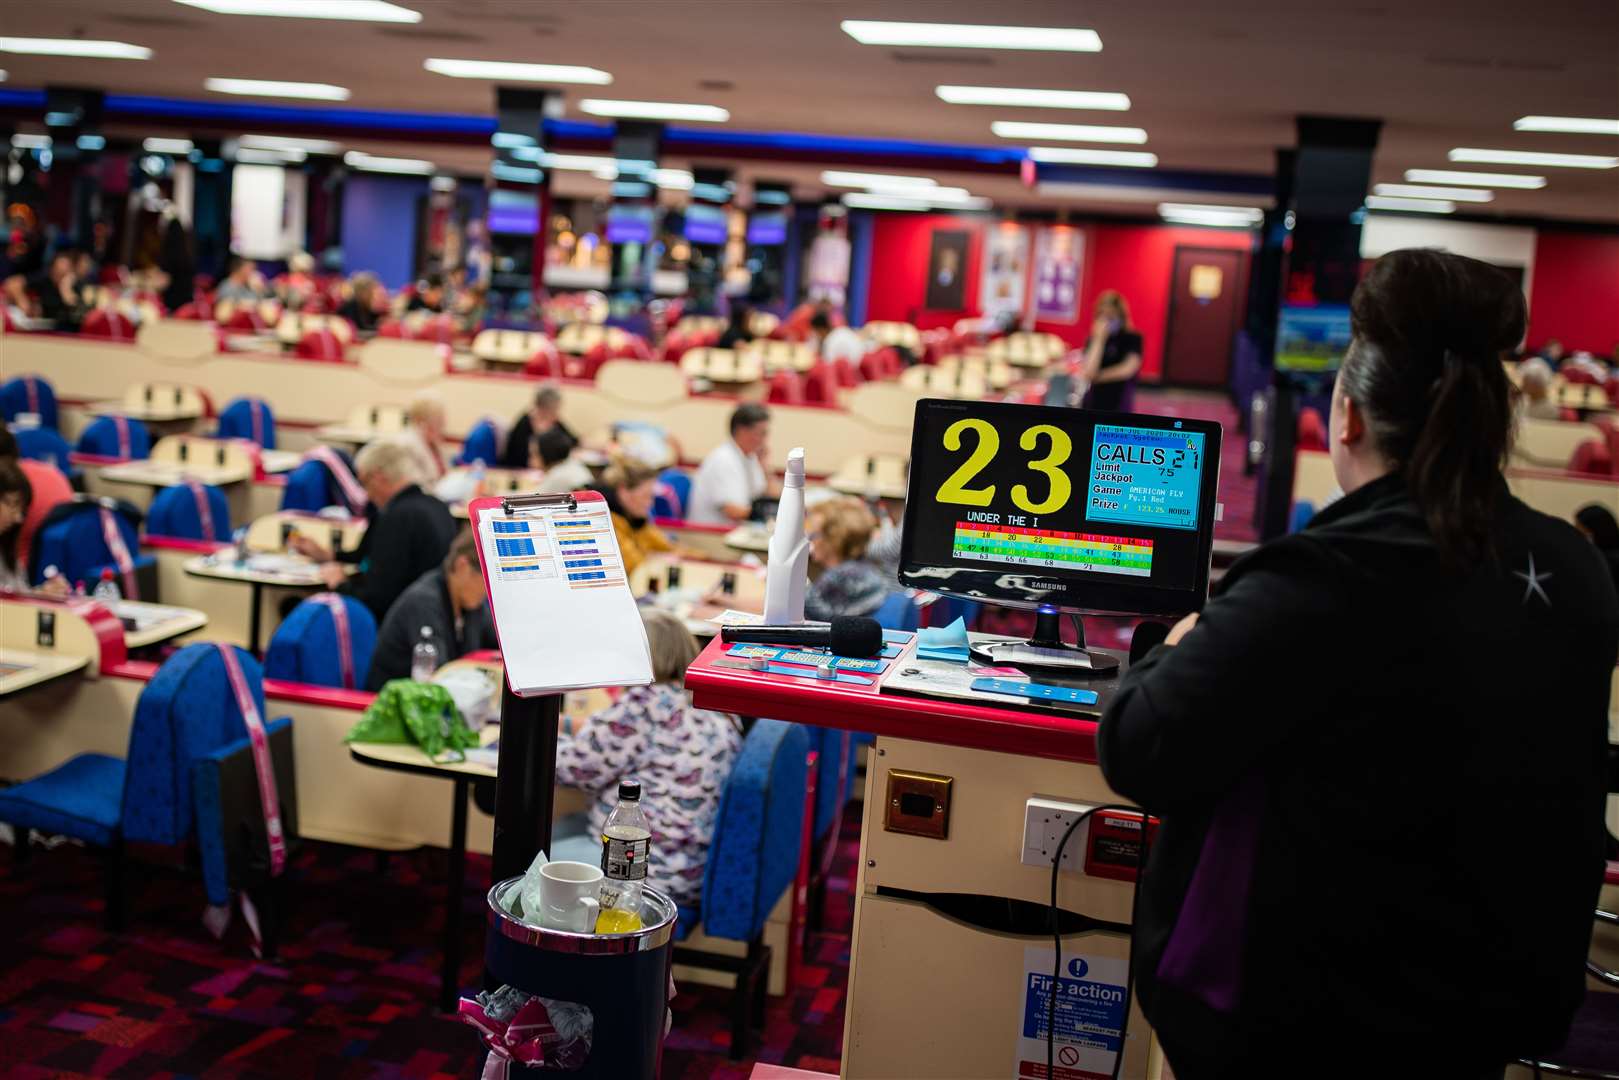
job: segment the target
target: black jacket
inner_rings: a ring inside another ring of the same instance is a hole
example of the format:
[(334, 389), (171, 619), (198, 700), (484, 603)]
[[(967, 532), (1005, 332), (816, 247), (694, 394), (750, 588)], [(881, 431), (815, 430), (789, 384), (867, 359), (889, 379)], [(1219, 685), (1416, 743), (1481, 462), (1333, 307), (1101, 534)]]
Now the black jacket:
[(472, 651), (499, 648), (498, 641), (486, 604), (463, 614), (461, 632), (456, 632), (453, 607), (442, 568), (436, 568), (417, 579), (395, 602), (380, 626), (366, 684), (368, 690), (377, 690), (390, 679), (410, 677), (413, 651), (424, 626), (432, 628), (432, 639), (439, 652), (438, 660), (441, 665)]
[(1500, 488), (1496, 558), (1466, 578), (1442, 572), (1436, 546), (1398, 475), (1357, 490), (1315, 517), (1305, 530), (1256, 550), (1233, 565), (1195, 628), (1177, 647), (1159, 646), (1127, 673), (1100, 726), (1101, 765), (1111, 787), (1164, 818), (1138, 899), (1134, 966), (1143, 1008), (1181, 1077), (1272, 1076), (1291, 1047), (1308, 1047), (1312, 1076), (1405, 1075), (1396, 1047), (1443, 1054), (1441, 1076), (1557, 1047), (1583, 992), (1583, 966), (1602, 872), (1607, 708), (1619, 643), (1619, 599), (1595, 551), (1570, 525), (1530, 509)]
[(361, 557), (361, 572), (347, 582), (341, 589), (367, 605), (380, 625), (394, 602), (416, 578), (441, 564), (460, 526), (443, 502), (412, 484), (400, 491), (370, 522), (358, 553)]
[[(530, 443), (534, 435), (532, 420), (526, 412), (517, 418), (508, 434), (499, 462), (499, 467), (513, 469), (527, 469), (530, 464)], [(578, 442), (577, 436), (559, 419), (554, 426), (574, 443)]]

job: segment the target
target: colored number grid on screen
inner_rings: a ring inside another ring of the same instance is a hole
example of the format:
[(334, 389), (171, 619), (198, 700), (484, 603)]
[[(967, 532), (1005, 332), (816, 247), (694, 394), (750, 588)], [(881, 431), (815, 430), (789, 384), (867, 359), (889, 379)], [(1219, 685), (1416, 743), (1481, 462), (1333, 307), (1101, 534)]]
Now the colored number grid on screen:
[(514, 539), (497, 538), (495, 542), (498, 556), (533, 556), (537, 553), (533, 540), (526, 537)]
[(1056, 569), (1081, 570), (1146, 577), (1151, 575), (1153, 542), (1148, 539), (1021, 528), (959, 521), (954, 530), (952, 553), (954, 558)]

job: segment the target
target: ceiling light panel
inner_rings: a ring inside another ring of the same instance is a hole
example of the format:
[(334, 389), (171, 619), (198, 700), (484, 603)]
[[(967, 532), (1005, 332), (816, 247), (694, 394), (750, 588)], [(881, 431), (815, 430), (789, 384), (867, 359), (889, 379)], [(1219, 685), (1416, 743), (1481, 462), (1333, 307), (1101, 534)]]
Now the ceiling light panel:
[(213, 92), (244, 96), (277, 97), (316, 100), (344, 101), (350, 97), (350, 91), (346, 88), (329, 84), (231, 78), (207, 78), (204, 83), (205, 89)]
[(1412, 184), (1380, 183), (1373, 188), (1376, 195), (1385, 196), (1447, 200), (1459, 202), (1485, 203), (1493, 201), (1494, 196), (1493, 192), (1476, 188), (1458, 187), (1425, 186)]
[(217, 14), (415, 24), (422, 20), (422, 13), (382, 0), (175, 0), (184, 5)]
[(248, 134), (238, 137), (239, 146), (265, 150), (277, 150), (330, 155), (335, 155), (341, 152), (342, 148), (340, 144), (329, 140), (296, 138), (277, 136)]
[(889, 46), (993, 49), (1041, 51), (1098, 52), (1103, 44), (1095, 31), (1088, 29), (857, 20), (845, 20), (840, 24), (843, 30), (861, 44)]
[(937, 182), (929, 177), (884, 174), (839, 170), (829, 170), (821, 172), (820, 179), (823, 184), (833, 187), (862, 188), (895, 191), (937, 187)]
[(367, 171), (426, 175), (437, 171), (433, 162), (425, 160), (382, 157), (377, 157), (361, 152), (351, 151), (343, 155), (344, 163), (351, 168)]
[(1515, 121), (1513, 126), (1516, 131), (1611, 135), (1619, 135), (1619, 119), (1613, 119), (1543, 116), (1524, 116)]
[(1110, 111), (1127, 111), (1131, 105), (1129, 97), (1122, 93), (950, 85), (936, 86), (936, 94), (941, 100), (952, 104)]
[(426, 70), (449, 77), (524, 82), (596, 85), (610, 85), (614, 77), (606, 71), (582, 66), (442, 58), (429, 58), (423, 62)]
[(1405, 198), (1371, 195), (1366, 198), (1365, 204), (1368, 209), (1449, 214), (1454, 212), (1456, 207), (1454, 202), (1439, 200)]
[(1528, 175), (1447, 170), (1411, 169), (1405, 172), (1405, 181), (1413, 183), (1453, 184), (1528, 190), (1544, 188), (1547, 182), (1544, 177)]
[(1100, 150), (1072, 147), (1049, 147), (1037, 146), (1029, 149), (1029, 157), (1036, 162), (1054, 164), (1083, 164), (1151, 168), (1157, 165), (1158, 160), (1155, 154), (1144, 152)]
[(703, 104), (597, 99), (584, 99), (579, 102), (579, 110), (589, 115), (617, 118), (720, 123), (729, 120), (730, 113), (721, 107)]
[(1140, 145), (1147, 142), (1147, 134), (1144, 129), (1136, 127), (1061, 124), (1013, 121), (994, 121), (991, 126), (992, 132), (999, 137), (1010, 139), (1040, 140), (1047, 139)]
[(0, 52), (33, 55), (63, 56), (85, 58), (147, 60), (154, 54), (151, 49), (123, 42), (106, 40), (0, 37)]
[(1449, 160), (1453, 162), (1598, 169), (1608, 169), (1619, 168), (1619, 157), (1610, 156), (1473, 148), (1454, 148), (1449, 153)]
[(143, 150), (148, 153), (179, 155), (189, 154), (193, 148), (192, 140), (180, 138), (164, 138), (154, 137), (145, 139), (142, 144)]

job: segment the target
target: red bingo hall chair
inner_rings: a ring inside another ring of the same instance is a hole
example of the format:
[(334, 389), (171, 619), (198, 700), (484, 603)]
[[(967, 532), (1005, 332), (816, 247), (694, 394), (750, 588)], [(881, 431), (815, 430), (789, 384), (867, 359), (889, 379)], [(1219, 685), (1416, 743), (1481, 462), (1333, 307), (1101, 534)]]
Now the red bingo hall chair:
[(144, 459), (150, 456), (151, 440), (145, 424), (138, 420), (118, 415), (99, 417), (91, 422), (80, 435), (76, 448), (78, 453), (122, 461)]
[(344, 345), (341, 339), (327, 327), (323, 326), (304, 332), (296, 345), (295, 354), (298, 358), (325, 362), (342, 362), (345, 357)]
[(314, 595), (302, 601), (274, 632), (265, 655), (264, 672), (267, 678), (352, 690), (364, 688), (378, 631), (374, 616), (362, 602), (331, 592)]
[(14, 422), (19, 414), (30, 413), (38, 416), (40, 426), (54, 430), (59, 429), (59, 414), (56, 396), (51, 383), (36, 375), (23, 375), (6, 380), (0, 387), (0, 417), (8, 424)]
[(705, 872), (700, 908), (680, 907), (675, 933), (676, 942), (687, 942), (698, 929), (704, 938), (746, 942), (746, 955), (739, 956), (707, 951), (690, 944), (675, 946), (674, 964), (735, 974), (730, 1058), (740, 1059), (755, 1021), (762, 1020), (770, 963), (770, 948), (763, 943), (763, 932), (772, 910), (796, 879), (800, 858), (807, 788), (809, 739), (803, 726), (770, 719), (757, 720), (747, 734), (723, 792)]
[(837, 405), (840, 386), (836, 366), (827, 362), (820, 362), (806, 376), (804, 384), (804, 403), (815, 405)]
[(154, 497), (147, 511), (146, 529), (147, 535), (213, 542), (228, 542), (232, 535), (229, 505), (224, 491), (218, 487), (187, 481), (162, 489)]
[(246, 439), (267, 450), (274, 450), (277, 444), (274, 414), (267, 402), (258, 397), (240, 397), (231, 401), (220, 413), (216, 433), (219, 438)]
[(80, 495), (49, 510), (31, 543), (29, 580), (35, 584), (43, 583), (46, 569), (54, 566), (70, 583), (82, 582), (88, 592), (101, 578), (104, 570), (111, 570), (122, 595), (129, 599), (156, 599), (157, 569), (154, 555), (139, 553), (140, 511), (130, 503), (112, 498)]
[(81, 336), (122, 341), (133, 341), (136, 333), (136, 324), (113, 307), (93, 309), (84, 319), (80, 329)]
[[(281, 815), (281, 830), (288, 843), (295, 835), (295, 793), (291, 769), (291, 720), (286, 718), (266, 722), (260, 665), (243, 649), (212, 644), (193, 644), (180, 649), (160, 667), (137, 701), (126, 759), (95, 753), (80, 754), (48, 773), (0, 791), (0, 819), (16, 828), (19, 857), (27, 848), (30, 829), (47, 836), (65, 836), (106, 852), (106, 918), (109, 929), (120, 930), (125, 922), (124, 868), (126, 843), (176, 847), (197, 840), (207, 898), (215, 905), (229, 904), (229, 868), (222, 862), (233, 838), (223, 835), (217, 808), (224, 802), (258, 801), (255, 771), (245, 770), (251, 793), (240, 792), (242, 771), (224, 767), (250, 746), (246, 710), (267, 735)], [(222, 788), (221, 780), (239, 778)]]
[(771, 377), (767, 399), (768, 404), (801, 405), (805, 403), (805, 389), (802, 381), (796, 373), (788, 370), (781, 370)]
[(498, 463), (501, 447), (504, 442), (504, 434), (499, 423), (490, 418), (484, 418), (474, 425), (468, 433), (463, 443), (461, 452), (454, 458), (454, 464), (464, 466), (480, 463), (486, 466), (493, 466)]

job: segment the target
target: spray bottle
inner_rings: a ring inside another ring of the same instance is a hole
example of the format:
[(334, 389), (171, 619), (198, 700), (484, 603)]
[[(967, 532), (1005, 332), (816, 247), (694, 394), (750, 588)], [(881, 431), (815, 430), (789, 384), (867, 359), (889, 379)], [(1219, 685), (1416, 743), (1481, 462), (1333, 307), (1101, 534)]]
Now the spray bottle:
[(788, 455), (783, 487), (768, 551), (766, 592), (763, 622), (772, 625), (803, 623), (810, 546), (805, 533), (804, 495), (804, 449), (795, 447)]

